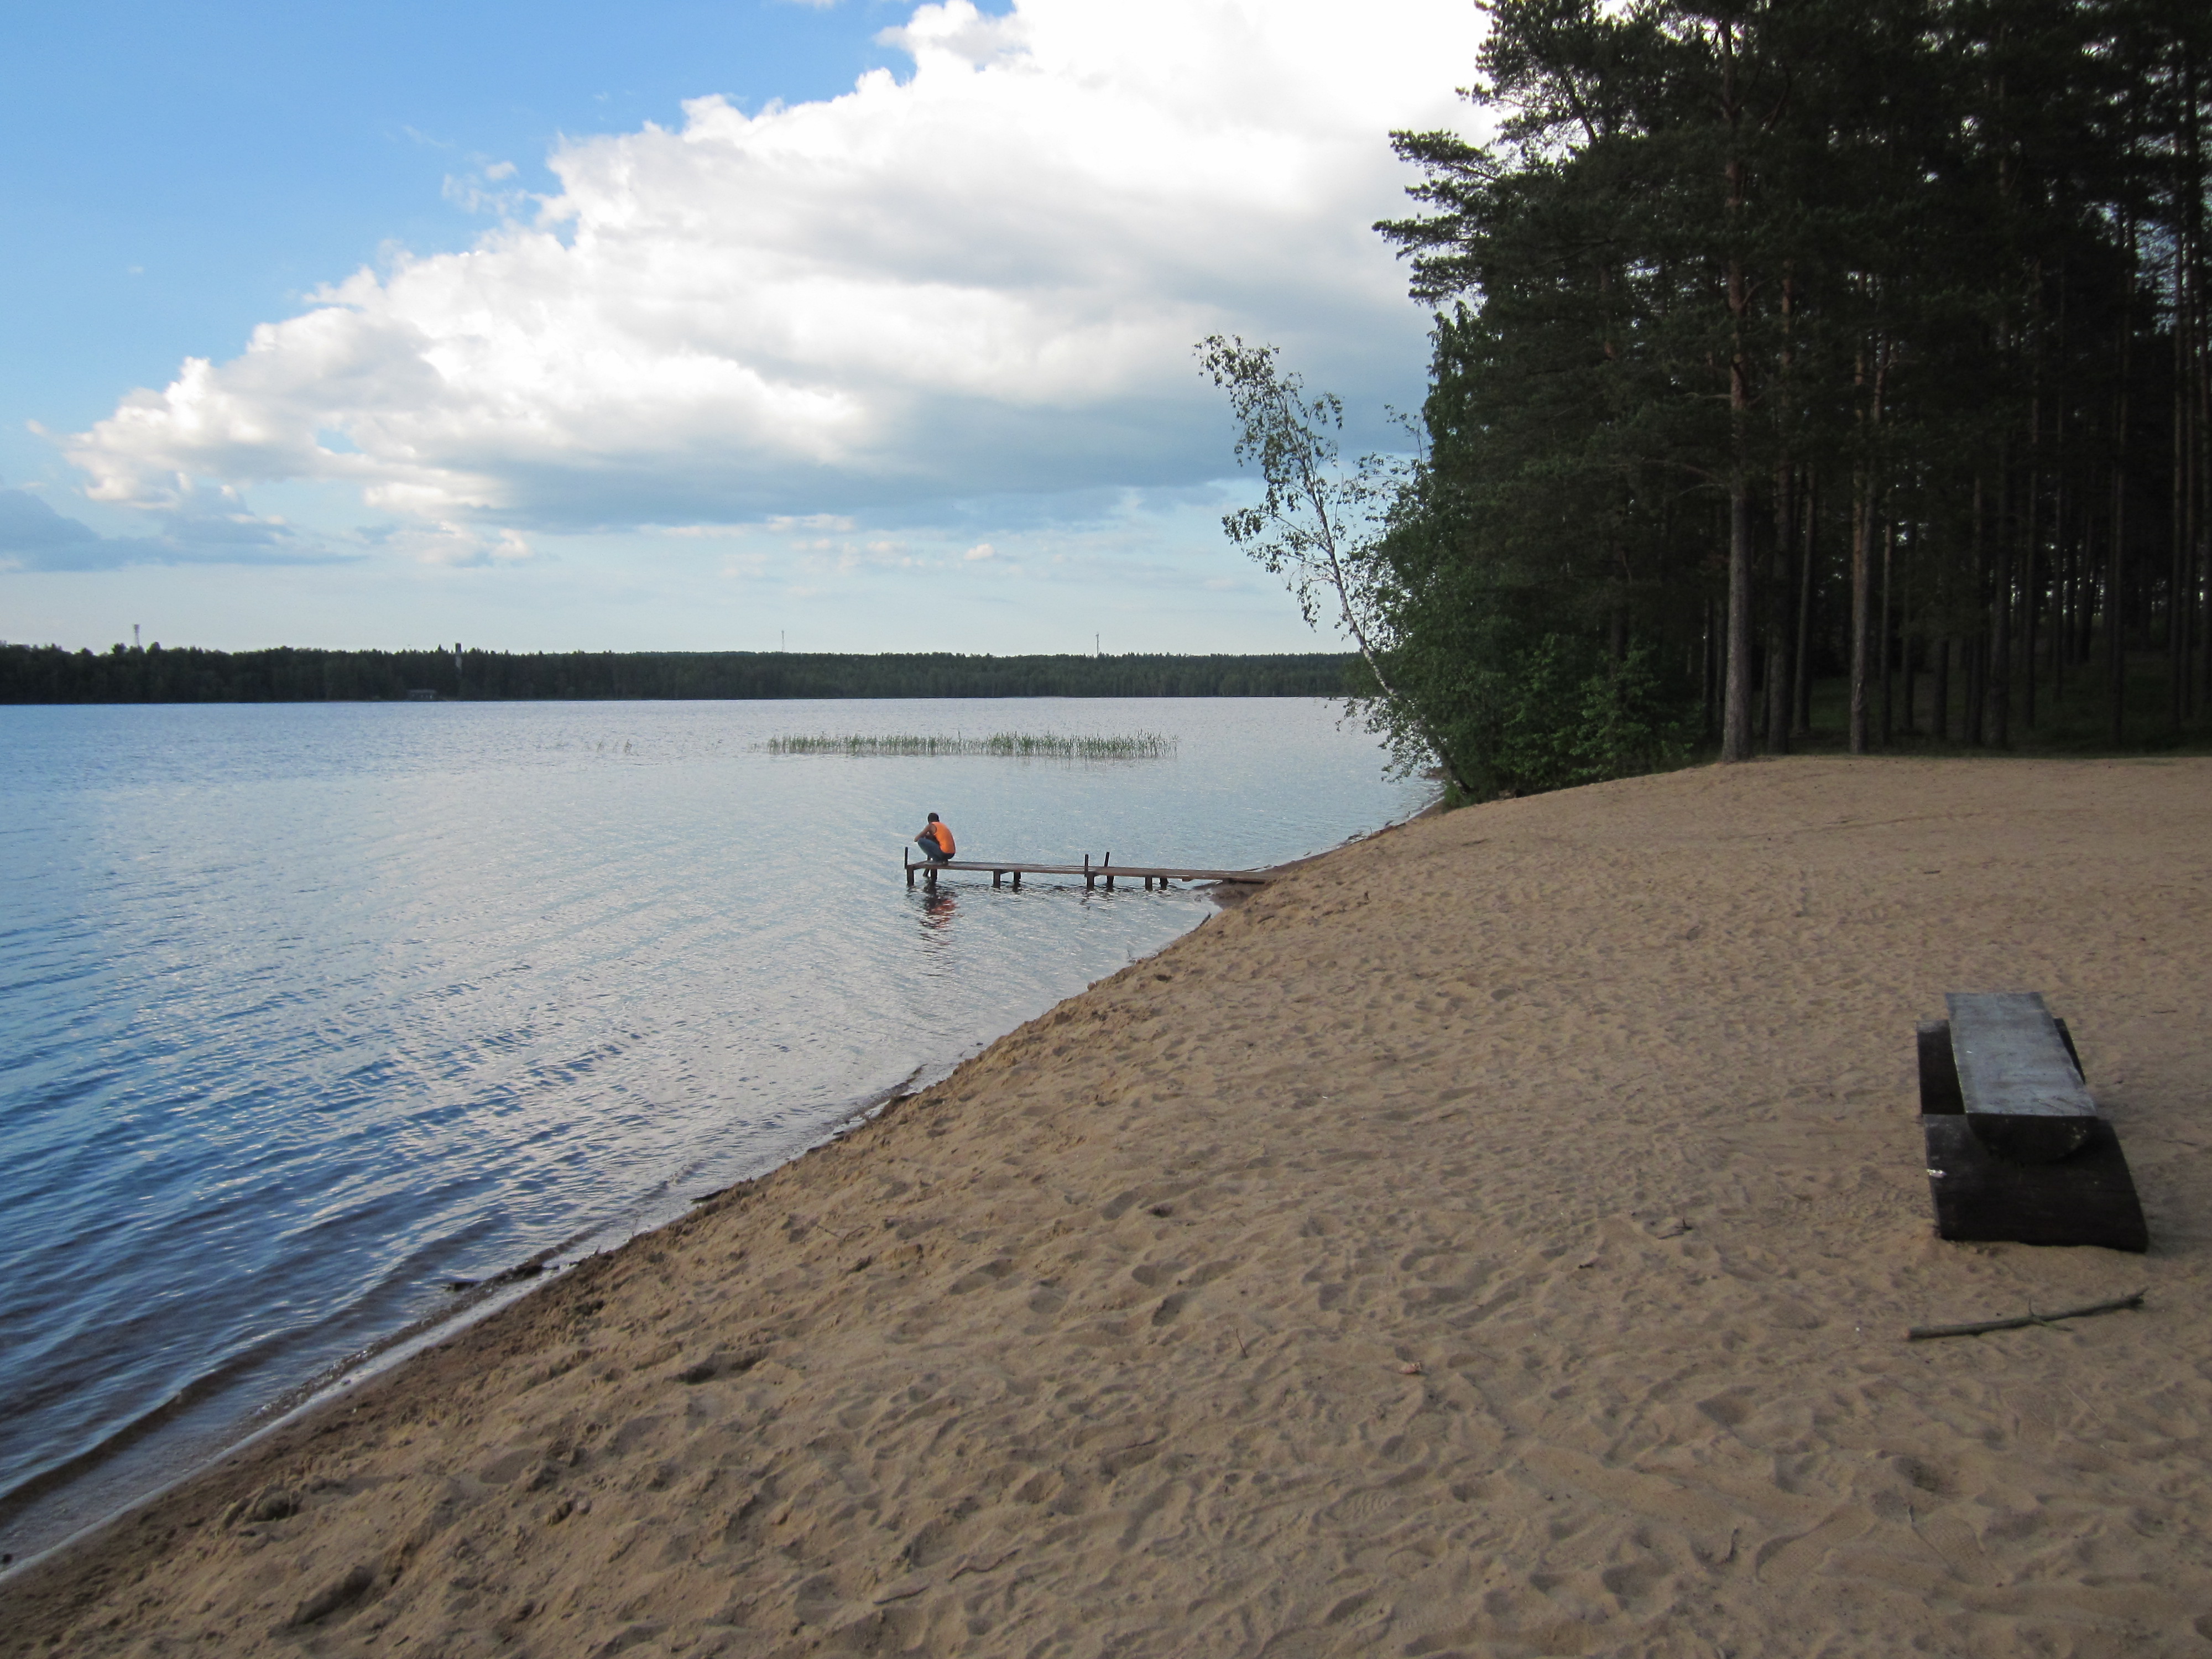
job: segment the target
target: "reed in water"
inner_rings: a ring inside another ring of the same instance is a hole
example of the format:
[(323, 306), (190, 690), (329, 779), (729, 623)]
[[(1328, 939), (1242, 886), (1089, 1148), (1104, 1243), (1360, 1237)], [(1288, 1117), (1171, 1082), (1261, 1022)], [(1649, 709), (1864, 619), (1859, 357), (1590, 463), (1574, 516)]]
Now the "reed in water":
[(1165, 758), (1175, 751), (1176, 738), (1154, 732), (1102, 736), (1001, 732), (982, 737), (902, 734), (799, 735), (773, 738), (762, 745), (766, 752), (781, 755), (837, 755), (854, 757), (992, 757), (1115, 761)]

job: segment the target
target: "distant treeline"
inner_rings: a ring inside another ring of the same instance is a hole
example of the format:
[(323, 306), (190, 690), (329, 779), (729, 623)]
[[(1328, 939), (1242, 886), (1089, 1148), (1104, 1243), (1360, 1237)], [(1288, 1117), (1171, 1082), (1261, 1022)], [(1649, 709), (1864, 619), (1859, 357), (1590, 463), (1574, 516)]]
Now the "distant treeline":
[(953, 653), (509, 653), (451, 650), (332, 651), (283, 647), (244, 652), (118, 646), (104, 653), (0, 642), (0, 703), (396, 701), (424, 693), (465, 700), (788, 699), (973, 697), (1330, 696), (1344, 693), (1348, 658), (1334, 653), (1260, 655), (975, 656)]

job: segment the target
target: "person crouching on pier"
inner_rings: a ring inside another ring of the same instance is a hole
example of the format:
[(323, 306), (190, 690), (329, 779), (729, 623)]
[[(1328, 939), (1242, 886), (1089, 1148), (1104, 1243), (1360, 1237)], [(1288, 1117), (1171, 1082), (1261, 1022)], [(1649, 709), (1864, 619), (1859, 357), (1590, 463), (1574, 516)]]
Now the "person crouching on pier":
[(931, 862), (945, 862), (952, 860), (955, 851), (955, 841), (948, 825), (943, 823), (937, 813), (930, 812), (924, 829), (914, 839)]

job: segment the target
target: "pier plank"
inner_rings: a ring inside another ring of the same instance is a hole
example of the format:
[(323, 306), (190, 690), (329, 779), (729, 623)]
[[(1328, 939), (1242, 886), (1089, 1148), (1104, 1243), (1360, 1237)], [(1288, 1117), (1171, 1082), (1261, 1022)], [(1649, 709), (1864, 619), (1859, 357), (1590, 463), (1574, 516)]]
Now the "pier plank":
[(1018, 888), (1024, 874), (1079, 877), (1089, 886), (1103, 878), (1111, 888), (1114, 878), (1145, 878), (1149, 889), (1155, 879), (1164, 887), (1169, 880), (1212, 881), (1261, 885), (1273, 879), (1272, 872), (1262, 871), (1085, 864), (1074, 865), (957, 859), (945, 861), (904, 862), (907, 884), (913, 886), (916, 874), (927, 875), (933, 882), (938, 872), (960, 872), (991, 874), (995, 887), (1002, 876), (1012, 875)]

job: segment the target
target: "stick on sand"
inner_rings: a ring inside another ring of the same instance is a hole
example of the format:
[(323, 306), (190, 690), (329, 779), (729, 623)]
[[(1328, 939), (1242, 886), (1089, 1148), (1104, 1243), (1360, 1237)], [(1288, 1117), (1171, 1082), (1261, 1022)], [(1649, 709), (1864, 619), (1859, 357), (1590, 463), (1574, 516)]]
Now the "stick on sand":
[(1908, 1340), (1975, 1334), (2038, 1325), (2051, 1324), (2074, 1318), (2140, 1307), (2147, 1291), (2140, 1290), (2126, 1297), (2045, 1315), (2035, 1314), (1966, 1323), (1911, 1328), (1906, 1334)]

